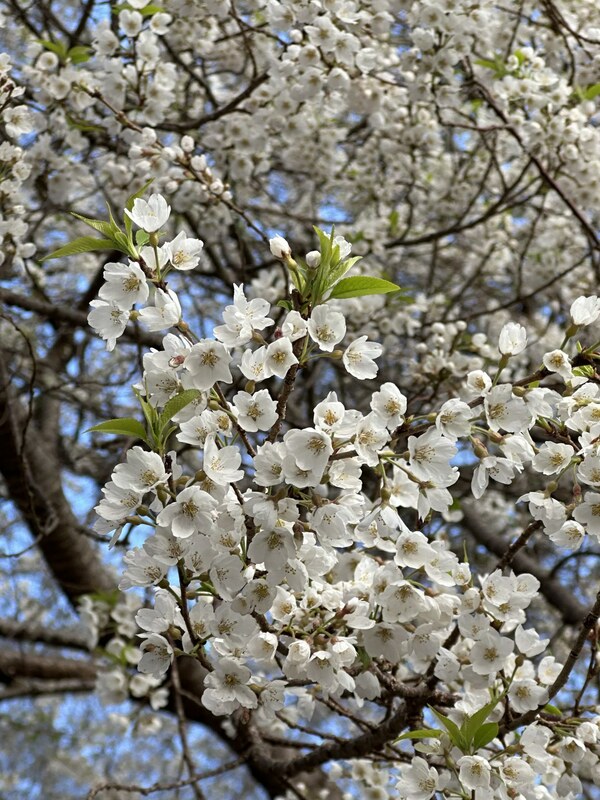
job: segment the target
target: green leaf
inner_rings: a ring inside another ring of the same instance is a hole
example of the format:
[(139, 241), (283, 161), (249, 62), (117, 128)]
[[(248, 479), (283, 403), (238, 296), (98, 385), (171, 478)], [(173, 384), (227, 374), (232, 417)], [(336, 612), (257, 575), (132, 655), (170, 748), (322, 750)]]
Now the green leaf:
[(411, 739), (418, 739), (439, 738), (443, 732), (437, 729), (419, 729), (417, 730), (409, 731), (399, 736), (394, 742)]
[(61, 43), (56, 43), (49, 40), (42, 39), (38, 39), (37, 42), (42, 45), (45, 49), (55, 53), (60, 59), (63, 63), (66, 59), (67, 53), (67, 49), (65, 45)]
[(345, 299), (369, 295), (383, 294), (391, 292), (398, 291), (400, 287), (389, 281), (380, 278), (361, 276), (344, 278), (335, 285), (330, 295), (330, 299)]
[(139, 439), (145, 440), (146, 436), (146, 431), (143, 425), (137, 420), (133, 418), (123, 418), (119, 419), (112, 419), (98, 424), (90, 428), (85, 432), (98, 432), (115, 434), (125, 436), (133, 436)]
[(478, 732), (500, 700), (504, 695), (501, 694), (480, 709), (471, 716), (466, 718), (461, 726), (461, 732), (468, 743), (471, 743)]
[(133, 257), (137, 257), (137, 253), (132, 252), (133, 245), (125, 234), (121, 231), (117, 231), (113, 236), (115, 247), (117, 249), (124, 253)]
[(275, 306), (283, 308), (287, 310), (292, 310), (293, 306), (292, 302), (288, 300), (282, 299), (277, 302)]
[(150, 430), (155, 438), (157, 437), (157, 429), (159, 417), (158, 413), (154, 407), (144, 399), (138, 390), (133, 389), (139, 401)]
[(484, 747), (496, 738), (499, 731), (499, 724), (492, 721), (481, 726), (473, 738), (472, 746), (473, 752), (475, 752)]
[[(150, 4), (141, 9), (135, 9), (143, 16), (147, 16), (164, 11), (163, 7), (154, 4)], [(113, 6), (113, 14), (117, 14), (124, 10), (132, 10), (133, 8), (129, 3), (126, 2)]]
[(149, 240), (149, 234), (145, 231), (139, 229), (135, 235), (135, 241), (138, 247), (141, 247), (147, 244)]
[(593, 377), (595, 373), (595, 368), (591, 365), (585, 365), (581, 366), (573, 368), (573, 374), (577, 376), (586, 377)]
[(83, 216), (74, 212), (70, 212), (72, 216), (80, 220), (90, 227), (98, 231), (108, 238), (113, 237), (113, 231), (110, 223), (102, 220), (97, 220)]
[(582, 91), (582, 100), (592, 100), (596, 98), (600, 93), (600, 82), (590, 86), (583, 90)]
[(334, 231), (333, 227), (330, 236), (314, 225), (313, 227), (319, 239), (320, 245), (321, 258), (320, 267), (324, 264), (329, 268), (329, 264), (332, 250), (332, 246), (334, 235)]
[(67, 59), (71, 61), (73, 64), (77, 64), (86, 62), (90, 59), (92, 51), (91, 47), (83, 45), (78, 45), (69, 49), (66, 55)]
[(544, 712), (556, 716), (562, 716), (562, 711), (558, 708), (555, 706), (551, 704), (547, 704), (543, 709)]
[(169, 400), (166, 404), (159, 418), (158, 425), (160, 430), (177, 414), (193, 401), (200, 395), (200, 391), (196, 389), (187, 389)]
[(350, 268), (362, 258), (361, 256), (355, 256), (347, 259), (341, 262), (331, 269), (327, 283), (328, 290), (332, 286), (349, 271)]
[(429, 708), (438, 720), (445, 728), (453, 744), (464, 752), (468, 751), (468, 745), (465, 741), (463, 736), (458, 726), (451, 720), (434, 709), (433, 707), (429, 706)]
[(52, 259), (89, 252), (111, 250), (115, 250), (115, 243), (109, 239), (100, 239), (89, 236), (80, 237), (44, 257), (41, 261), (46, 261)]

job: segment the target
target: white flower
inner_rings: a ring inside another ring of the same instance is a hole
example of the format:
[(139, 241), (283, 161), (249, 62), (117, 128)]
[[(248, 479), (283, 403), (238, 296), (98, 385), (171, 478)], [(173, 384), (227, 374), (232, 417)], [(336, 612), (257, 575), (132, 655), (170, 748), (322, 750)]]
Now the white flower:
[(180, 232), (175, 239), (168, 243), (164, 246), (170, 261), (174, 268), (180, 271), (185, 271), (193, 269), (198, 265), (201, 253), (204, 245), (202, 241), (198, 239), (187, 237), (184, 232)]
[(269, 244), (271, 252), (275, 257), (281, 260), (284, 260), (291, 257), (291, 249), (286, 239), (280, 236), (275, 236), (269, 240)]
[(177, 624), (184, 628), (184, 622), (174, 597), (168, 591), (161, 589), (156, 590), (154, 607), (153, 609), (145, 608), (138, 610), (135, 620), (139, 627), (146, 631), (154, 633), (161, 633), (167, 630), (172, 625)]
[(522, 325), (512, 322), (505, 324), (500, 333), (498, 347), (501, 354), (510, 356), (519, 354), (524, 350), (527, 344), (527, 335), (526, 330)]
[(145, 275), (137, 264), (130, 261), (128, 265), (121, 263), (106, 263), (103, 275), (106, 282), (99, 291), (99, 297), (107, 301), (114, 301), (121, 309), (130, 310), (134, 304), (144, 302), (148, 299), (149, 290)]
[(217, 382), (231, 383), (233, 379), (229, 367), (231, 360), (231, 356), (224, 345), (211, 339), (202, 339), (192, 347), (184, 362), (184, 366), (192, 375), (194, 387), (204, 391), (208, 390)]
[(130, 449), (127, 453), (127, 464), (118, 464), (113, 472), (112, 479), (118, 487), (139, 492), (145, 492), (168, 480), (169, 476), (165, 469), (162, 459), (157, 453), (146, 451), (137, 446)]
[(299, 362), (292, 350), (292, 344), (290, 340), (285, 338), (281, 338), (274, 341), (267, 347), (265, 355), (264, 368), (264, 378), (274, 375), (280, 378), (284, 378), (291, 366)]
[(214, 434), (210, 434), (207, 438), (205, 444), (204, 461), (203, 468), (208, 477), (216, 484), (221, 486), (241, 480), (244, 475), (243, 471), (239, 469), (241, 462), (241, 455), (238, 449), (234, 446), (228, 446), (220, 449), (217, 447)]
[(408, 440), (408, 447), (410, 455), (410, 468), (416, 477), (424, 481), (432, 480), (437, 483), (442, 483), (452, 470), (449, 463), (456, 453), (457, 449), (453, 442), (445, 438), (436, 428), (431, 428), (419, 437), (410, 436)]
[(212, 513), (218, 505), (216, 500), (196, 486), (191, 486), (180, 492), (175, 502), (166, 506), (157, 518), (158, 525), (169, 527), (175, 537), (186, 538), (198, 531), (203, 530), (208, 533), (211, 531), (213, 523)]
[(346, 331), (346, 324), (344, 316), (340, 312), (332, 311), (325, 305), (318, 305), (312, 312), (308, 324), (308, 332), (312, 340), (319, 345), (320, 349), (328, 352), (332, 352), (335, 346), (344, 338)]
[(556, 474), (567, 467), (575, 453), (574, 449), (571, 445), (549, 442), (545, 442), (540, 448), (537, 454), (532, 461), (532, 466), (536, 471), (546, 475)]
[(407, 407), (407, 399), (400, 391), (396, 385), (390, 382), (382, 384), (379, 391), (373, 393), (371, 400), (370, 406), (373, 411), (378, 414), (380, 418), (384, 420), (388, 429), (393, 429), (402, 424)]
[(523, 399), (513, 395), (511, 384), (500, 384), (491, 389), (485, 396), (484, 405), (489, 426), (492, 430), (497, 431), (501, 429), (511, 432), (520, 432), (528, 428), (531, 423), (531, 417)]
[(116, 339), (124, 333), (129, 319), (129, 310), (124, 310), (114, 301), (107, 302), (103, 300), (97, 299), (90, 302), (92, 309), (88, 315), (88, 323), (102, 338), (107, 341), (107, 350), (112, 351), (116, 344)]
[(256, 708), (258, 704), (256, 695), (247, 685), (253, 676), (248, 668), (229, 658), (222, 658), (216, 665), (215, 670), (207, 675), (205, 679), (206, 688), (201, 699), (204, 706), (216, 716), (230, 715), (234, 710), (240, 706), (247, 708)]
[(574, 324), (578, 326), (586, 326), (595, 322), (600, 315), (600, 300), (596, 295), (586, 297), (582, 296), (577, 298), (572, 304), (570, 308), (570, 314)]
[(250, 341), (255, 330), (259, 331), (274, 323), (268, 316), (270, 306), (267, 300), (258, 297), (248, 302), (243, 290), (243, 285), (234, 285), (234, 303), (226, 307), (223, 314), (224, 325), (218, 326), (214, 329), (214, 336), (229, 346), (239, 346)]
[(263, 346), (254, 351), (247, 349), (244, 351), (239, 368), (241, 372), (247, 379), (258, 383), (268, 377), (266, 366), (267, 348)]
[(287, 315), (281, 327), (282, 336), (287, 338), (293, 342), (303, 337), (307, 332), (307, 321), (302, 317), (298, 311), (292, 310)]
[(587, 455), (577, 468), (577, 476), (580, 481), (588, 485), (600, 488), (600, 456), (596, 455)]
[(480, 675), (488, 675), (496, 672), (504, 667), (508, 656), (512, 653), (513, 647), (513, 641), (501, 636), (495, 630), (489, 630), (481, 635), (471, 650), (470, 657), (473, 670)]
[(521, 680), (514, 680), (511, 685), (508, 694), (511, 706), (519, 714), (535, 709), (548, 702), (548, 692), (546, 688), (538, 685), (534, 680), (528, 678)]
[(170, 213), (170, 207), (163, 196), (159, 194), (152, 194), (147, 202), (139, 197), (134, 202), (132, 210), (125, 210), (125, 214), (139, 227), (149, 233), (158, 231), (168, 220)]
[(376, 412), (370, 412), (360, 421), (356, 427), (356, 433), (354, 439), (355, 449), (360, 459), (369, 466), (376, 466), (378, 462), (378, 452), (384, 448), (389, 438), (389, 433), (385, 426), (385, 422)]
[(248, 549), (248, 557), (256, 564), (264, 564), (267, 570), (272, 570), (283, 566), (287, 561), (296, 557), (296, 549), (292, 532), (287, 528), (279, 526), (272, 530), (263, 530), (255, 535)]
[(600, 494), (596, 492), (586, 492), (584, 498), (584, 502), (576, 507), (573, 513), (574, 519), (586, 527), (588, 533), (600, 538)]
[(572, 367), (568, 356), (564, 351), (557, 349), (547, 353), (543, 357), (543, 363), (548, 371), (557, 373), (565, 380), (570, 380), (573, 376)]
[(464, 788), (471, 790), (486, 789), (490, 786), (491, 767), (487, 760), (479, 756), (464, 756), (457, 761), (459, 768), (459, 779)]
[(449, 439), (455, 441), (459, 438), (468, 435), (471, 430), (470, 420), (473, 415), (471, 408), (465, 403), (457, 399), (448, 399), (442, 406), (436, 418), (436, 428)]
[(343, 363), (348, 373), (360, 380), (369, 379), (374, 378), (377, 374), (378, 368), (373, 359), (377, 358), (383, 353), (383, 348), (381, 344), (368, 341), (367, 336), (362, 336), (352, 342), (343, 353)]
[(272, 399), (268, 391), (265, 389), (251, 394), (244, 392), (238, 392), (233, 399), (233, 404), (237, 413), (237, 420), (239, 425), (245, 430), (250, 432), (263, 431), (268, 431), (277, 420), (277, 402)]
[(530, 765), (524, 759), (517, 756), (513, 756), (502, 760), (499, 766), (501, 776), (506, 783), (520, 792), (521, 788), (531, 785), (536, 777), (536, 774)]
[(116, 485), (113, 481), (109, 481), (101, 490), (105, 496), (95, 508), (96, 513), (105, 520), (114, 521), (121, 520), (130, 515), (134, 514), (137, 508), (141, 503), (142, 493), (133, 490), (127, 487), (123, 488)]
[(370, 656), (375, 657), (382, 657), (393, 664), (399, 663), (406, 651), (407, 644), (409, 637), (407, 633), (401, 625), (385, 622), (378, 623), (372, 628), (363, 632), (362, 636), (365, 648)]
[(161, 289), (157, 289), (155, 293), (154, 302), (154, 307), (147, 307), (140, 310), (139, 315), (139, 319), (147, 326), (150, 331), (160, 331), (177, 325), (181, 319), (181, 307), (177, 296), (173, 291), (169, 290), (165, 291)]
[(159, 634), (155, 633), (141, 634), (139, 635), (145, 637), (140, 647), (143, 654), (138, 664), (138, 670), (141, 672), (156, 675), (162, 675), (169, 669), (174, 657), (173, 649), (167, 640)]
[(287, 432), (284, 437), (284, 442), (289, 454), (293, 457), (296, 464), (301, 470), (317, 471), (322, 473), (333, 450), (330, 438), (325, 432), (310, 428), (306, 428), (302, 430), (292, 430)]
[(567, 520), (560, 528), (549, 533), (550, 540), (560, 547), (574, 550), (578, 549), (583, 544), (585, 537), (585, 529), (581, 524), (573, 520)]
[(271, 443), (267, 442), (258, 448), (254, 460), (255, 474), (254, 479), (257, 484), (264, 487), (276, 485), (282, 482), (283, 478), (283, 460), (286, 454), (286, 447), (281, 443)]
[(468, 399), (472, 399), (486, 394), (492, 387), (492, 380), (489, 375), (481, 370), (473, 370), (467, 374), (466, 388), (468, 391)]

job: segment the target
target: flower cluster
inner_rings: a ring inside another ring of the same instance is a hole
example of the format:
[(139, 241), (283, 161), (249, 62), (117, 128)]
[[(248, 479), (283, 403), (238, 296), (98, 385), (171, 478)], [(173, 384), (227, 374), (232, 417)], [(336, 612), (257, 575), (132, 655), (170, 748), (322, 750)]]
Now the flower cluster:
[[(542, 712), (559, 690), (565, 666), (545, 653), (547, 643), (530, 623), (527, 612), (541, 585), (533, 575), (498, 569), (474, 581), (468, 561), (460, 559), (444, 538), (431, 535), (435, 518), (452, 520), (461, 461), (474, 460), (470, 492), (479, 501), (493, 481), (508, 485), (527, 469), (539, 475), (545, 488), (523, 494), (533, 525), (558, 546), (576, 550), (588, 535), (600, 539), (600, 396), (585, 363), (594, 363), (596, 345), (579, 345), (578, 362), (564, 349), (546, 352), (535, 375), (503, 383), (502, 374), (529, 345), (524, 327), (507, 322), (498, 335), (496, 371), (469, 370), (456, 396), (422, 417), (410, 413), (409, 400), (392, 381), (371, 392), (367, 411), (349, 407), (332, 391), (315, 404), (311, 427), (295, 428), (286, 408), (316, 360), (327, 359), (358, 380), (375, 378), (382, 346), (362, 336), (343, 346), (348, 326), (340, 298), (354, 290), (375, 291), (380, 279), (340, 278), (349, 268), (350, 247), (344, 239), (321, 236), (321, 250), (294, 261), (289, 243), (277, 236), (270, 249), (289, 271), (291, 291), (278, 308), (238, 286), (211, 338), (197, 338), (182, 317), (181, 305), (165, 280), (170, 270), (196, 266), (202, 243), (180, 235), (159, 247), (158, 236), (171, 211), (161, 195), (153, 195), (148, 202), (138, 198), (126, 215), (152, 238), (127, 265), (109, 264), (89, 318), (111, 348), (131, 317), (154, 331), (175, 327), (143, 360), (144, 371), (137, 390), (148, 425), (134, 429), (147, 446), (131, 446), (104, 489), (96, 529), (117, 541), (124, 526), (153, 532), (127, 553), (120, 588), (155, 587), (155, 606), (137, 611), (141, 642), (137, 669), (159, 682), (177, 657), (197, 657), (207, 671), (201, 703), (215, 715), (229, 715), (241, 708), (252, 711), (256, 726), (270, 726), (285, 710), (310, 717), (315, 703), (321, 699), (378, 705), (396, 685), (422, 691), (423, 702), (438, 704), (429, 728), (415, 734), (434, 741), (400, 769), (397, 796), (409, 798), (474, 792), (483, 799), (510, 796), (514, 788), (533, 798), (536, 770), (543, 769), (560, 794), (578, 783), (573, 764), (600, 765), (594, 746), (600, 734), (597, 717), (582, 719), (564, 735), (547, 726)], [(594, 295), (574, 301), (563, 347), (599, 319), (600, 301)], [(571, 494), (571, 476), (588, 488)], [(536, 425), (547, 433), (547, 442), (531, 436)], [(131, 312), (132, 304), (144, 304), (152, 294), (154, 304)], [(547, 749), (552, 739), (560, 760)]]

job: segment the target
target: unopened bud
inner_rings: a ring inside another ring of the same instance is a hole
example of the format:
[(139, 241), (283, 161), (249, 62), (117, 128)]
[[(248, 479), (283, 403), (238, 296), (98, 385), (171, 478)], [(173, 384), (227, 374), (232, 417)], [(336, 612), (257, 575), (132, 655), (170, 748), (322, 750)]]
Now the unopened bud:
[(280, 236), (277, 236), (270, 239), (269, 242), (271, 252), (276, 259), (285, 260), (291, 258), (291, 249), (286, 239)]
[(486, 458), (490, 454), (486, 448), (481, 440), (474, 438), (473, 441), (473, 450), (475, 455), (480, 459)]
[(314, 250), (307, 253), (306, 258), (306, 263), (308, 267), (312, 269), (316, 269), (320, 265), (321, 257), (321, 252)]

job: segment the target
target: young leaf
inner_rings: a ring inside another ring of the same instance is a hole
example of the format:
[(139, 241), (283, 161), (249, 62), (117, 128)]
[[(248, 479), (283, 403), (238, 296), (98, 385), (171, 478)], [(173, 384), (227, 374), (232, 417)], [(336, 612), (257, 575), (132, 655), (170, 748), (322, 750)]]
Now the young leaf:
[(92, 52), (92, 50), (89, 46), (81, 45), (70, 48), (66, 55), (68, 60), (75, 64), (83, 63), (89, 60)]
[(464, 752), (468, 750), (468, 745), (465, 741), (463, 736), (458, 726), (451, 720), (447, 717), (443, 715), (430, 706), (429, 708), (439, 721), (446, 729), (453, 744)]
[(334, 284), (348, 272), (352, 266), (363, 258), (360, 256), (355, 256), (342, 261), (333, 268), (331, 270), (329, 274), (328, 287), (329, 288)]
[(557, 707), (551, 704), (547, 704), (543, 709), (543, 712), (556, 716), (562, 716), (562, 711)]
[(87, 252), (110, 250), (116, 249), (115, 244), (111, 239), (101, 239), (89, 236), (84, 237), (80, 237), (44, 257), (41, 261), (44, 261)]
[(113, 234), (113, 237), (115, 245), (115, 249), (117, 249), (124, 253), (133, 257), (137, 257), (136, 253), (132, 252), (133, 245), (125, 234), (121, 231), (117, 231), (117, 232)]
[(70, 212), (72, 216), (80, 220), (90, 227), (103, 234), (105, 237), (110, 238), (113, 234), (112, 226), (108, 222), (101, 220), (97, 220), (83, 216), (74, 212)]
[(461, 726), (461, 731), (466, 741), (471, 743), (478, 732), (500, 700), (505, 696), (502, 694), (485, 705), (471, 716), (466, 718)]
[(344, 278), (334, 286), (329, 299), (345, 299), (369, 295), (382, 294), (398, 291), (400, 287), (389, 281), (380, 278), (361, 276)]
[(200, 392), (196, 389), (187, 389), (170, 399), (165, 405), (159, 419), (159, 429), (162, 430), (167, 423), (179, 412), (199, 396)]
[(139, 229), (135, 235), (135, 241), (138, 247), (141, 247), (147, 244), (149, 240), (149, 234), (145, 231)]
[(483, 724), (473, 738), (472, 747), (473, 753), (484, 747), (496, 738), (499, 731), (499, 723), (491, 722)]
[(55, 43), (50, 40), (38, 39), (37, 42), (41, 44), (45, 49), (50, 51), (56, 54), (63, 63), (66, 59), (67, 53), (66, 46), (61, 43)]
[(395, 741), (396, 743), (403, 740), (416, 739), (439, 738), (443, 732), (437, 729), (419, 729), (406, 732), (398, 737)]
[(101, 432), (133, 437), (145, 440), (146, 436), (146, 431), (143, 425), (137, 420), (133, 418), (122, 418), (120, 419), (112, 419), (98, 424), (90, 428), (87, 432)]

